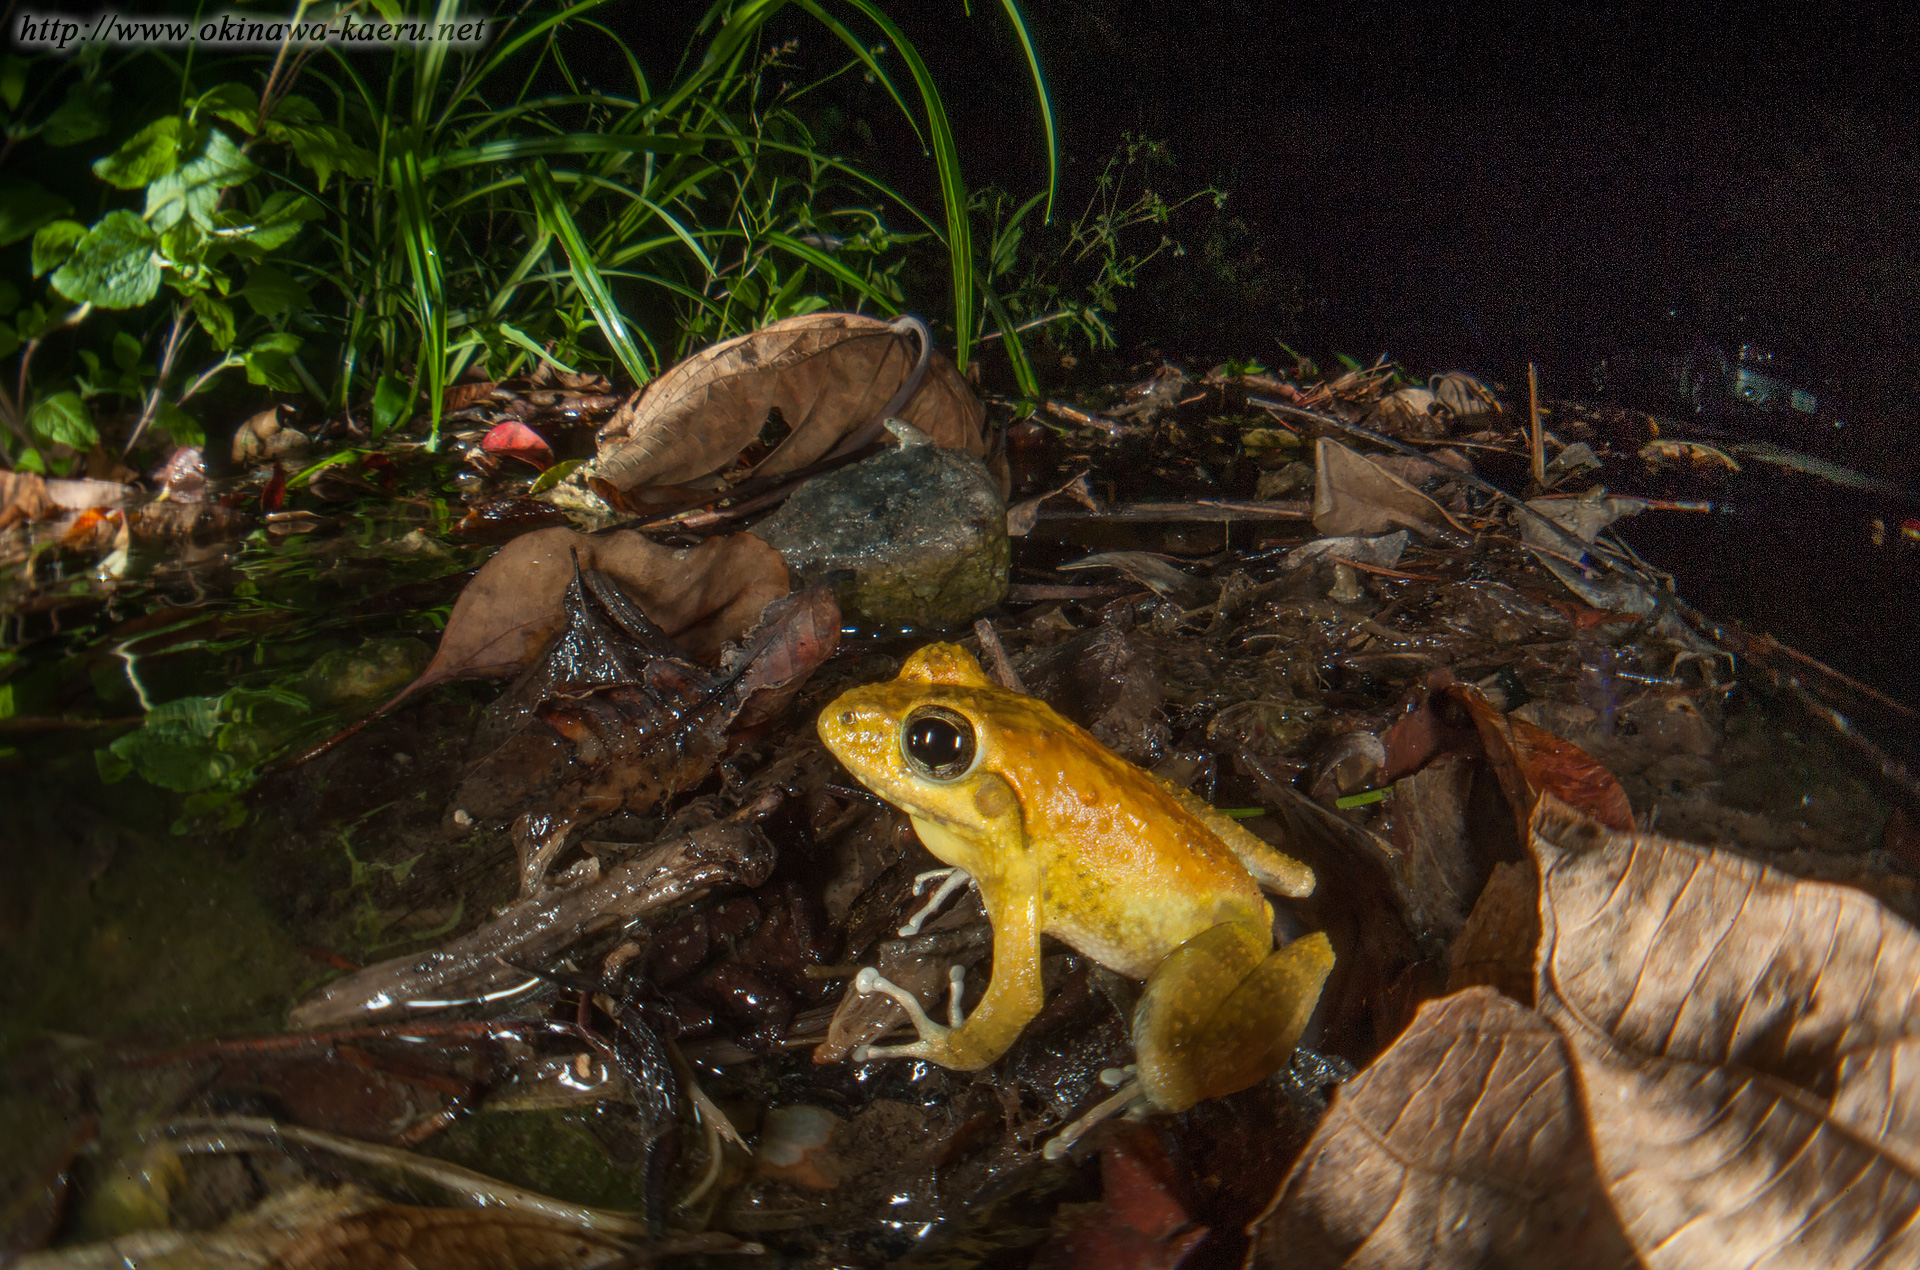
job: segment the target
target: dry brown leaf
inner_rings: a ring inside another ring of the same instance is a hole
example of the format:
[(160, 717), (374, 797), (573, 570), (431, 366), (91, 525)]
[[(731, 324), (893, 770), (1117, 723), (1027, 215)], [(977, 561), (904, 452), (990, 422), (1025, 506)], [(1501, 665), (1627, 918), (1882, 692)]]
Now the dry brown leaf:
[(535, 659), (565, 622), (562, 601), (575, 565), (611, 575), (648, 616), (694, 658), (704, 658), (753, 627), (768, 603), (788, 593), (787, 570), (779, 554), (748, 533), (714, 538), (690, 549), (671, 549), (631, 531), (595, 536), (558, 527), (521, 535), (491, 557), (462, 592), (451, 613), (438, 652), (421, 679), (436, 683), (458, 678), (491, 678), (515, 674)]
[(49, 494), (44, 478), (37, 473), (0, 470), (0, 529), (8, 528), (15, 524), (43, 519), (52, 514), (56, 506)]
[(1088, 472), (1081, 472), (1063, 484), (1039, 495), (1011, 505), (1007, 512), (1007, 530), (1009, 537), (1023, 537), (1031, 533), (1037, 524), (1041, 506), (1050, 499), (1062, 496), (1070, 498), (1088, 510), (1097, 510), (1098, 506), (1088, 483)]
[(1449, 543), (1469, 540), (1466, 531), (1437, 503), (1404, 480), (1339, 442), (1323, 437), (1316, 442), (1313, 524), (1321, 536), (1376, 535), (1402, 527)]
[(1343, 1087), (1271, 1206), (1252, 1227), (1251, 1267), (1387, 1269), (1552, 1266), (1559, 1270), (1611, 1270), (1639, 1265), (1602, 1192), (1583, 1130), (1579, 1099), (1560, 1035), (1540, 1017), (1483, 987), (1423, 1005), (1413, 1024), (1378, 1061)]
[(1649, 836), (1612, 833), (1548, 796), (1535, 815), (1532, 847), (1540, 870), (1542, 931), (1536, 981), (1538, 1009), (1564, 1036), (1580, 1072), (1600, 1174), (1625, 1227), (1651, 1266), (1887, 1266), (1920, 1264), (1920, 935), (1869, 897), (1849, 887), (1799, 880), (1736, 855)]
[(514, 1211), (445, 1209), (390, 1206), (343, 1217), (305, 1234), (273, 1263), (277, 1270), (523, 1270), (574, 1270), (581, 1267), (629, 1264), (627, 1247), (622, 1242), (553, 1219)]
[[(728, 466), (759, 434), (771, 410), (777, 408), (792, 432), (754, 468), (755, 475), (773, 475), (801, 468), (823, 457), (844, 438), (874, 422), (911, 372), (919, 353), (914, 335), (878, 319), (849, 313), (816, 313), (788, 319), (711, 347), (677, 365), (630, 398), (600, 432), (600, 453), (590, 477), (623, 492), (707, 481)], [(919, 390), (897, 414), (942, 445), (985, 456), (984, 408), (948, 358), (935, 352)]]
[(1540, 928), (1534, 971), (1537, 1014), (1477, 986), (1425, 1008), (1417, 1024), (1342, 1093), (1256, 1231), (1256, 1264), (1422, 1266), (1559, 1263), (1672, 1267), (1873, 1267), (1920, 1265), (1920, 935), (1868, 896), (1848, 887), (1799, 880), (1731, 853), (1607, 829), (1546, 794), (1530, 822)]
[(787, 569), (778, 553), (750, 533), (715, 538), (688, 549), (667, 548), (631, 531), (595, 536), (557, 527), (525, 534), (508, 543), (479, 570), (456, 601), (435, 656), (421, 676), (381, 709), (381, 714), (417, 692), (457, 679), (506, 677), (530, 665), (565, 624), (564, 595), (573, 577), (574, 564), (611, 575), (650, 618), (694, 657), (706, 657), (754, 627), (767, 604), (789, 592)]

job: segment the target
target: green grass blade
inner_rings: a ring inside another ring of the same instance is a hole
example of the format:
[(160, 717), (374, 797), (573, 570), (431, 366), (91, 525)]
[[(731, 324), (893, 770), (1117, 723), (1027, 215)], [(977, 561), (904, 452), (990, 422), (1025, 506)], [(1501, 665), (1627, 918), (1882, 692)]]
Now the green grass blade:
[(429, 213), (421, 167), (414, 151), (407, 149), (389, 161), (389, 178), (396, 196), (398, 228), (408, 263), (422, 344), (417, 365), (428, 395), (430, 426), (429, 447), (437, 449), (446, 367), (445, 361), (447, 318), (444, 297), (444, 280), (438, 246)]
[(806, 11), (842, 41), (871, 76), (886, 89), (911, 127), (923, 150), (927, 148), (927, 141), (913, 112), (891, 78), (862, 41), (842, 23), (812, 0), (796, 0)]
[(872, 302), (888, 316), (896, 316), (900, 310), (892, 299), (831, 255), (780, 231), (771, 231), (764, 236), (768, 242), (839, 280)]
[(954, 304), (955, 360), (963, 370), (967, 365), (974, 334), (975, 315), (969, 196), (960, 168), (958, 152), (939, 91), (926, 64), (898, 26), (870, 0), (848, 0), (882, 31), (905, 61), (919, 91), (927, 117), (929, 139), (939, 177), (945, 208)]
[(574, 155), (583, 153), (628, 154), (651, 152), (685, 154), (698, 154), (706, 143), (705, 139), (646, 134), (605, 134), (570, 133), (550, 136), (509, 138), (446, 151), (431, 157), (422, 164), (429, 175), (471, 166), (514, 162), (560, 154)]
[(1048, 170), (1044, 223), (1051, 223), (1051, 216), (1058, 180), (1058, 136), (1051, 98), (1030, 32), (1017, 0), (1002, 0), (1002, 4), (1019, 38), (1033, 82), (1045, 135)]
[(568, 209), (544, 161), (538, 159), (527, 169), (527, 186), (545, 230), (558, 239), (569, 260), (572, 275), (609, 344), (636, 384), (644, 384), (653, 377), (646, 360), (633, 342), (590, 249)]
[[(417, 128), (428, 128), (433, 104), (446, 64), (451, 45), (438, 39), (414, 47), (413, 122)], [(432, 29), (437, 31), (444, 24), (457, 20), (460, 0), (438, 0), (433, 6)], [(449, 103), (449, 107), (458, 103), (462, 94), (456, 92)]]
[(700, 63), (693, 72), (654, 107), (653, 117), (661, 118), (674, 115), (709, 79), (726, 76), (726, 69), (746, 51), (748, 43), (765, 23), (786, 4), (789, 0), (753, 0), (729, 6), (726, 0), (717, 0), (702, 20), (701, 29), (707, 29), (716, 17), (724, 15), (725, 21), (708, 45)]
[(993, 319), (999, 326), (1003, 344), (1019, 389), (1022, 395), (1032, 401), (1040, 400), (1042, 395), (1036, 374), (1027, 355), (1016, 324), (996, 293), (984, 281), (980, 283), (983, 299)]

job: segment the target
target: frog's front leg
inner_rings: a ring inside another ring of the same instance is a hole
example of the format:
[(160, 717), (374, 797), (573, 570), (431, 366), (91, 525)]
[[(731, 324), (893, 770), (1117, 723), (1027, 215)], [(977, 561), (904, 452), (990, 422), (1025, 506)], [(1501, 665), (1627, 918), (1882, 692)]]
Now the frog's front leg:
[[(988, 988), (971, 1015), (951, 1028), (933, 1022), (905, 990), (863, 971), (855, 986), (862, 992), (885, 991), (905, 1007), (921, 1039), (913, 1043), (895, 1046), (863, 1046), (852, 1055), (856, 1061), (896, 1057), (921, 1058), (952, 1069), (971, 1071), (986, 1067), (1003, 1054), (1042, 1007), (1039, 936), (1042, 929), (1038, 885), (1016, 889), (1018, 897), (999, 897), (996, 888), (983, 888), (982, 895), (994, 933), (992, 972)], [(959, 984), (955, 984), (951, 1017), (957, 1020)]]
[(1318, 932), (1274, 950), (1269, 929), (1250, 922), (1220, 924), (1201, 933), (1171, 952), (1154, 971), (1135, 1010), (1133, 1032), (1140, 1084), (1154, 1106), (1173, 1112), (1249, 1086), (1278, 1069), (1296, 1047), (1334, 961), (1327, 936)]

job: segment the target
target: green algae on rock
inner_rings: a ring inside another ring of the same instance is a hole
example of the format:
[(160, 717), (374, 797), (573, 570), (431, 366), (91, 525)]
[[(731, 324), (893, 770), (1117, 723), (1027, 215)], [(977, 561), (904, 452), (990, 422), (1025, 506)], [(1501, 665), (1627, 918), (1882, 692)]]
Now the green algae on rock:
[(791, 569), (807, 584), (840, 570), (851, 570), (854, 578), (836, 588), (841, 610), (856, 621), (924, 627), (958, 625), (998, 603), (1006, 592), (1011, 567), (1005, 503), (986, 464), (970, 452), (923, 444), (906, 444), (849, 467), (812, 479), (752, 532), (779, 551)]

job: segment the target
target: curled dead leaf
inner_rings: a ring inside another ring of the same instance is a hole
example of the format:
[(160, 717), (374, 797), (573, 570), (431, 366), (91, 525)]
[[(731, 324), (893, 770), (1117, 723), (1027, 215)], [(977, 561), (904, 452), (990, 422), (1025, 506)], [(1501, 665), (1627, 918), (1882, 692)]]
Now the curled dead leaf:
[(1454, 682), (1447, 690), (1454, 700), (1464, 705), (1474, 722), (1504, 791), (1524, 830), (1538, 799), (1548, 794), (1611, 828), (1627, 831), (1634, 827), (1632, 808), (1624, 788), (1605, 766), (1575, 745), (1531, 723), (1496, 709), (1478, 688)]
[(1471, 541), (1471, 536), (1437, 503), (1403, 479), (1339, 442), (1323, 437), (1316, 442), (1313, 522), (1322, 536), (1378, 535), (1401, 527), (1455, 545)]
[[(817, 313), (790, 318), (709, 348), (679, 364), (631, 397), (600, 432), (600, 453), (589, 478), (622, 493), (660, 486), (711, 484), (759, 434), (775, 408), (792, 431), (752, 469), (760, 477), (792, 471), (823, 458), (843, 440), (878, 420), (912, 373), (919, 355), (906, 327), (855, 313)], [(985, 456), (984, 408), (948, 358), (935, 352), (913, 397), (891, 412), (931, 436), (933, 443)]]
[(621, 1241), (540, 1215), (512, 1211), (444, 1209), (394, 1205), (341, 1217), (306, 1232), (274, 1262), (278, 1270), (429, 1270), (439, 1267), (537, 1267), (552, 1270), (631, 1264), (628, 1248)]

